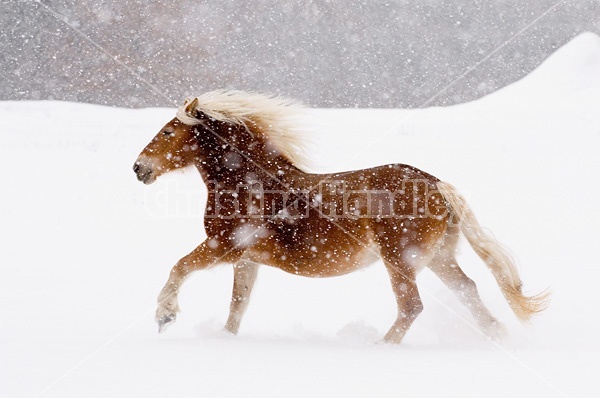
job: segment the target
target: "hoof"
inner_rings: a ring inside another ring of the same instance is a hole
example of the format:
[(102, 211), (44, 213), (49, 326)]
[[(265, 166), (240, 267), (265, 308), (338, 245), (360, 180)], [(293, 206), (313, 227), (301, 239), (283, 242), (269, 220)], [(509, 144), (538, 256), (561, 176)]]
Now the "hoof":
[(236, 329), (232, 329), (226, 326), (222, 329), (223, 331), (223, 332), (233, 336), (236, 336), (238, 334), (238, 330)]
[(508, 336), (508, 332), (504, 325), (495, 319), (483, 326), (483, 331), (488, 339), (492, 340), (496, 342), (500, 342), (504, 340)]
[(173, 315), (168, 315), (164, 316), (157, 320), (158, 326), (158, 333), (160, 334), (164, 332), (168, 329), (168, 327), (174, 323), (176, 319), (176, 314), (171, 314)]
[(228, 320), (226, 324), (223, 329), (223, 331), (232, 335), (237, 335), (238, 333), (239, 327), (239, 323), (238, 321), (234, 321)]

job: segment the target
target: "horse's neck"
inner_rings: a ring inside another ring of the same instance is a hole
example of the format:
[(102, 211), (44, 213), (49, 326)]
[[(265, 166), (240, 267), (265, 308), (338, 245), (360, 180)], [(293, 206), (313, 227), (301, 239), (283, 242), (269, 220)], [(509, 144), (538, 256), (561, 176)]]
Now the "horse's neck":
[(228, 167), (224, 165), (220, 156), (217, 156), (201, 160), (195, 164), (205, 183), (217, 181), (222, 187), (235, 190), (238, 186), (246, 184), (252, 180), (262, 182), (265, 188), (271, 187), (280, 189), (289, 185), (285, 182), (291, 180), (298, 174), (304, 174), (300, 170), (283, 157), (276, 157), (267, 162), (246, 158), (241, 156), (237, 159), (241, 163), (235, 167)]

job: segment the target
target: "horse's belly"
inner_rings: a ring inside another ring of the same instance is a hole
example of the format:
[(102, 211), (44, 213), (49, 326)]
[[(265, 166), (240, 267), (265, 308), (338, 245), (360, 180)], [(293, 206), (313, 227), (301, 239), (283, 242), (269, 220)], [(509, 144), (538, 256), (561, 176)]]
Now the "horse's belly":
[(368, 225), (368, 220), (341, 219), (334, 223), (317, 215), (311, 219), (302, 219), (291, 225), (283, 224), (274, 229), (274, 234), (266, 238), (249, 250), (253, 253), (245, 253), (257, 257), (253, 261), (279, 268), (289, 273), (310, 277), (328, 277), (346, 274), (369, 265), (379, 258), (379, 251), (372, 232)]
[(270, 259), (253, 259), (254, 261), (261, 262), (267, 265), (282, 269), (284, 271), (293, 274), (308, 277), (330, 277), (344, 275), (365, 267), (379, 259), (379, 254), (375, 246), (369, 246), (350, 252), (342, 250), (326, 250), (322, 253), (315, 252), (308, 256), (295, 256), (292, 254), (283, 254), (277, 257), (272, 255)]

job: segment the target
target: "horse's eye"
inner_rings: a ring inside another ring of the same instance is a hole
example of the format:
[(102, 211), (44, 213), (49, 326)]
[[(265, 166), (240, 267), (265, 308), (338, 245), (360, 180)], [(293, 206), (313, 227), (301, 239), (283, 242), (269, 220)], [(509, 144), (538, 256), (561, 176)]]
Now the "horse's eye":
[(163, 131), (163, 134), (166, 136), (172, 136), (174, 135), (174, 131), (170, 129), (167, 129)]

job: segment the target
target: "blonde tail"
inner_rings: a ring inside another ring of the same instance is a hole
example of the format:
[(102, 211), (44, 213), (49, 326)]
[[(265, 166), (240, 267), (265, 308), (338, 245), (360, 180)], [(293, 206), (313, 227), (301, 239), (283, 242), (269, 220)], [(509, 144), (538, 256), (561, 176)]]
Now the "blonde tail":
[(549, 302), (549, 292), (545, 291), (539, 294), (531, 296), (525, 296), (522, 292), (522, 283), (514, 262), (511, 257), (492, 236), (482, 229), (466, 201), (453, 185), (443, 182), (437, 182), (438, 189), (448, 204), (455, 223), (459, 225), (461, 230), (476, 253), (486, 264), (495, 278), (502, 292), (516, 316), (523, 321), (528, 321), (532, 315), (545, 309)]

